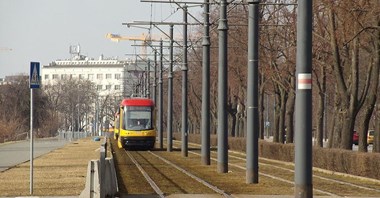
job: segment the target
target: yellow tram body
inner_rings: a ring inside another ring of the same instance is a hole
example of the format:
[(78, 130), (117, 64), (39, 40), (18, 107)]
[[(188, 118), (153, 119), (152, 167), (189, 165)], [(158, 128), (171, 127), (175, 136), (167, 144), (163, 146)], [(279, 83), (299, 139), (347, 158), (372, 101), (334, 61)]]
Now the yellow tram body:
[(156, 131), (154, 127), (154, 104), (152, 100), (145, 98), (129, 98), (123, 100), (120, 105), (118, 112), (118, 117), (115, 125), (117, 128), (117, 133), (115, 130), (115, 137), (118, 141), (118, 147), (121, 148), (142, 148), (140, 147), (151, 149), (153, 148), (156, 140)]

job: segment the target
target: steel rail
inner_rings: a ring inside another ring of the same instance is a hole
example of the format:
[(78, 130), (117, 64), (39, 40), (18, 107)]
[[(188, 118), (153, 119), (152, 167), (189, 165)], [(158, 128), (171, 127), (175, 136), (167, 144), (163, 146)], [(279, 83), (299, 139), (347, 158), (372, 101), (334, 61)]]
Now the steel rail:
[(182, 168), (160, 156), (150, 151), (148, 151), (149, 153), (163, 161), (168, 164), (172, 166), (178, 170), (192, 178), (201, 183), (209, 188), (213, 190), (219, 194), (223, 195), (223, 196), (228, 198), (232, 198), (233, 196), (227, 193), (215, 186), (200, 178), (187, 171)]
[[(351, 177), (361, 179), (365, 179), (375, 183), (379, 183), (380, 185), (380, 180), (375, 179), (371, 178), (363, 177), (355, 175), (348, 174), (336, 172), (331, 171), (319, 168), (312, 167), (316, 169), (316, 170), (314, 171), (323, 173), (330, 172), (330, 174), (339, 174), (343, 176)], [(284, 163), (290, 165), (290, 166), (294, 166), (294, 164), (290, 162), (286, 162), (282, 161), (274, 160), (266, 158), (261, 157), (259, 158), (265, 161), (270, 161), (280, 163)], [(242, 156), (246, 156), (246, 154), (241, 152), (228, 150), (230, 151), (227, 152), (234, 154)], [(363, 188), (361, 189), (364, 189), (376, 191), (380, 192), (380, 189), (372, 188), (366, 186), (362, 186)], [(354, 188), (355, 187), (361, 188), (355, 184), (347, 182), (346, 181), (347, 185), (352, 184)], [(194, 143), (189, 143), (189, 145), (197, 146), (199, 147), (202, 145)], [(314, 175), (312, 175), (318, 178), (318, 177), (322, 177), (324, 178), (326, 177)], [(339, 183), (343, 181), (335, 180), (338, 184)], [(176, 140), (179, 142), (181, 141)], [(266, 163), (262, 164), (265, 165), (265, 164)], [(232, 156), (234, 157), (233, 154)], [(292, 169), (287, 169), (290, 170)], [(243, 157), (242, 159), (244, 159)], [(329, 179), (328, 177), (327, 179)]]
[[(317, 175), (313, 175), (313, 177), (323, 180), (324, 180), (337, 183), (354, 187), (359, 188), (366, 190), (377, 191), (375, 192), (380, 192), (380, 189), (370, 188), (371, 187), (362, 186), (355, 184), (347, 182), (337, 180), (328, 178), (321, 176)], [(293, 173), (295, 172), (294, 170), (282, 167), (271, 164), (263, 163), (261, 162), (258, 164), (268, 166), (283, 170), (288, 171)], [(233, 156), (232, 154), (231, 158), (237, 159), (241, 160), (246, 161), (246, 159), (241, 157)]]
[[(268, 174), (260, 172), (260, 175), (262, 175), (276, 180), (284, 182), (290, 184), (294, 185), (294, 182), (292, 181), (275, 176)], [(339, 195), (322, 190), (314, 188), (312, 189), (318, 192), (326, 194), (330, 196), (336, 197), (340, 197)], [(230, 163), (227, 164), (230, 166), (231, 166), (244, 170), (246, 170), (246, 167), (241, 166), (236, 164)], [(200, 156), (200, 154), (192, 151), (190, 151), (190, 153)], [(215, 158), (211, 158), (211, 160), (216, 161), (218, 160)]]
[[(356, 184), (344, 181), (342, 181), (325, 177), (313, 174), (313, 177), (323, 180), (331, 182), (349, 186), (365, 190), (371, 191), (380, 192), (380, 189), (370, 187)], [(294, 173), (295, 172), (294, 170), (278, 166), (271, 164), (260, 162), (259, 164), (261, 165), (268, 166), (287, 171)], [(338, 195), (322, 190), (314, 188), (313, 189), (322, 193), (325, 193), (330, 195), (331, 196), (338, 196)], [(242, 157), (238, 157), (233, 155), (230, 155), (230, 157), (236, 159), (244, 161), (246, 161), (246, 159)], [(245, 156), (245, 154), (240, 152), (233, 151), (229, 151), (229, 153), (232, 153), (238, 155)], [(260, 174), (275, 179), (278, 177), (274, 176), (260, 172)], [(241, 167), (241, 166), (230, 163), (229, 164), (229, 165), (245, 170), (245, 167)], [(200, 154), (196, 152), (190, 152), (193, 154), (200, 156)], [(200, 146), (199, 144), (191, 143), (189, 144), (196, 146)], [(284, 181), (285, 183), (285, 179), (279, 178), (280, 181)], [(286, 180), (286, 184), (287, 183), (292, 181)], [(217, 153), (214, 151), (210, 151), (215, 154)], [(217, 160), (214, 157), (213, 160)], [(294, 184), (294, 181), (293, 183), (290, 184)], [(262, 159), (265, 160), (267, 159)]]
[(129, 151), (125, 151), (128, 156), (131, 160), (136, 166), (148, 182), (150, 185), (158, 195), (159, 197), (163, 198), (165, 197), (163, 192), (161, 190), (157, 185), (147, 173), (140, 165), (135, 159)]

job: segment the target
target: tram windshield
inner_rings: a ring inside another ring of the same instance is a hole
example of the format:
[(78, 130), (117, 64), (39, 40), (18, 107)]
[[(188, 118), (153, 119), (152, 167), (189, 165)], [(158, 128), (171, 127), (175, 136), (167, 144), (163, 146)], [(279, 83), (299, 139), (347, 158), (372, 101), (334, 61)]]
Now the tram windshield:
[(152, 129), (152, 107), (148, 106), (129, 106), (124, 108), (124, 114), (123, 119), (124, 117), (123, 124), (123, 128), (127, 130), (147, 130)]

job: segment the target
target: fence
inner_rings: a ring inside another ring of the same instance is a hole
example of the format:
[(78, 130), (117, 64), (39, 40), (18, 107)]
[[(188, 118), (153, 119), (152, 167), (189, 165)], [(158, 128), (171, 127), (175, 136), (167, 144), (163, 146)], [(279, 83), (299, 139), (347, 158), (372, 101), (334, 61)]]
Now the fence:
[(64, 140), (71, 141), (79, 139), (88, 137), (92, 135), (90, 132), (83, 132), (73, 131), (75, 132), (71, 131), (59, 131), (58, 134), (58, 139), (60, 140)]

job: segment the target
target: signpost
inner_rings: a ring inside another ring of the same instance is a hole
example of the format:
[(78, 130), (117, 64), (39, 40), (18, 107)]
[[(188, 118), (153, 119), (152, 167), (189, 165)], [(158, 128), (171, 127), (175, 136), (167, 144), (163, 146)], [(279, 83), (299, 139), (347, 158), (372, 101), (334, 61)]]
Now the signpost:
[(31, 62), (30, 65), (30, 113), (30, 194), (33, 195), (33, 161), (34, 155), (33, 157), (34, 152), (33, 131), (33, 89), (40, 88), (40, 63), (38, 62)]

